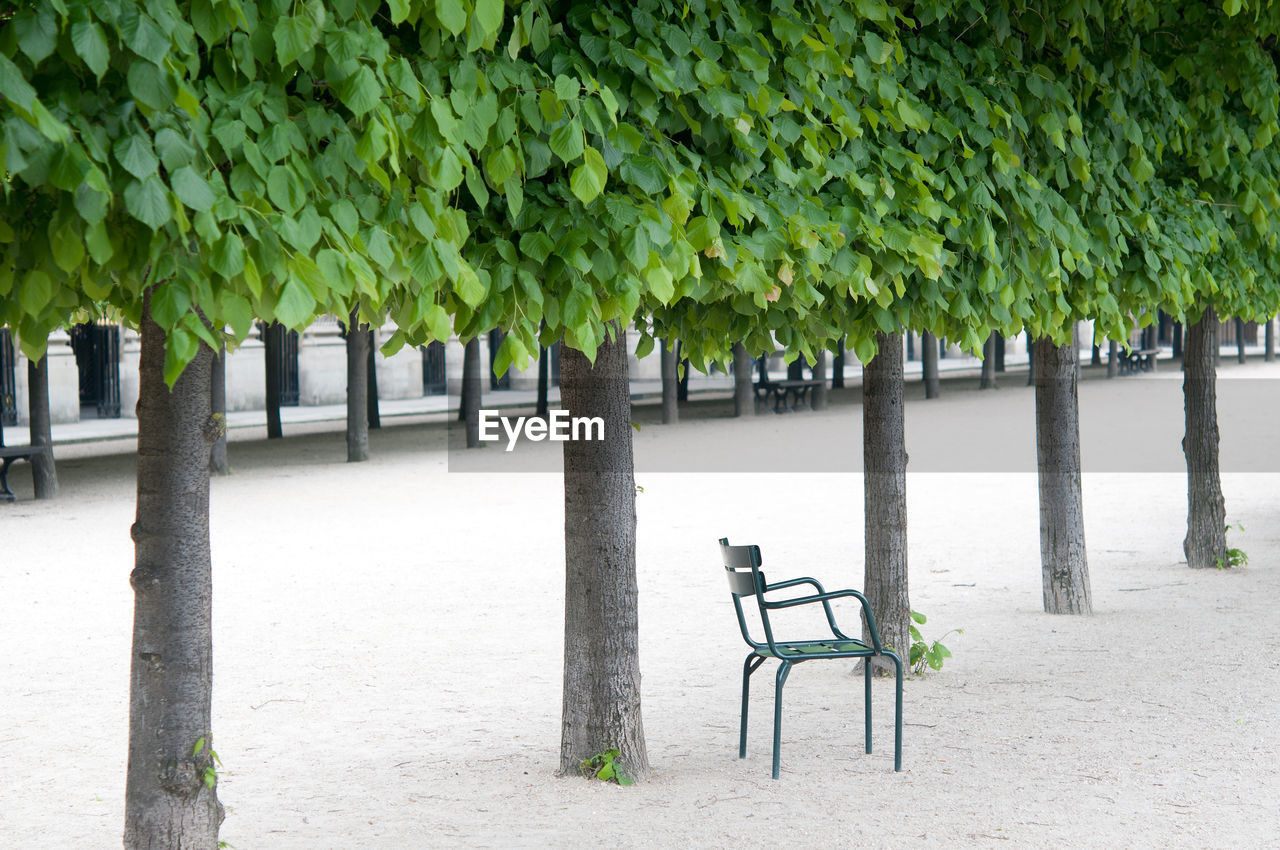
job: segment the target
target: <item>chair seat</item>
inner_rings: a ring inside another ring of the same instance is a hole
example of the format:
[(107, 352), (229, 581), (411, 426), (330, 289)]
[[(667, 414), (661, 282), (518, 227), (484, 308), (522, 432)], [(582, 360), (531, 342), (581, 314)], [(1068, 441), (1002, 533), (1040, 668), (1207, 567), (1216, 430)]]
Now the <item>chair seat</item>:
[[(826, 640), (820, 641), (774, 642), (782, 658), (848, 657), (870, 656), (875, 654), (874, 649), (859, 641)], [(778, 657), (767, 646), (755, 649), (755, 654), (764, 657)]]

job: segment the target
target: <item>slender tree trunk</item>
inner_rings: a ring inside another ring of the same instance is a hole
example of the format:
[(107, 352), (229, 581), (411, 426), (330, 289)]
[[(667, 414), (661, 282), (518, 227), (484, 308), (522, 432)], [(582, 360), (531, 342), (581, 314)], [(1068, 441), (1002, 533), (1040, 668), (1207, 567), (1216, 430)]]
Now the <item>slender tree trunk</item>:
[(1264, 362), (1274, 362), (1276, 358), (1275, 345), (1275, 337), (1274, 333), (1276, 320), (1275, 317), (1269, 317), (1266, 321), (1265, 330)]
[(755, 408), (753, 384), (753, 360), (742, 343), (735, 343), (733, 347), (734, 393), (735, 417), (751, 416), (755, 415)]
[(906, 353), (905, 357), (907, 362), (914, 361), (916, 358), (915, 347), (915, 334), (910, 331), (906, 331), (904, 335), (906, 347)]
[(1108, 352), (1106, 378), (1115, 378), (1118, 374), (1119, 358), (1119, 346), (1116, 341), (1110, 340), (1108, 344)]
[(922, 370), (926, 399), (938, 398), (940, 394), (940, 383), (938, 366), (939, 354), (939, 341), (931, 332), (922, 332)]
[(267, 435), (269, 439), (282, 438), (281, 409), (281, 396), (282, 392), (280, 366), (283, 359), (283, 348), (285, 329), (281, 324), (273, 322), (264, 331), (264, 352), (266, 367), (265, 380)]
[(910, 633), (910, 605), (908, 595), (908, 551), (905, 471), (903, 350), (901, 335), (877, 333), (878, 353), (864, 368), (863, 379), (865, 543), (864, 590), (869, 601), (883, 642), (896, 650), (905, 665), (909, 661)]
[(348, 462), (362, 462), (368, 460), (368, 390), (369, 333), (367, 325), (359, 323), (358, 310), (353, 310), (349, 317), (345, 333), (347, 376), (347, 418), (346, 437)]
[(845, 341), (842, 337), (838, 342), (837, 349), (833, 362), (832, 389), (845, 388), (845, 372), (846, 354)]
[(819, 350), (812, 368), (812, 375), (813, 379), (821, 382), (813, 388), (811, 409), (816, 411), (825, 410), (827, 405), (826, 361), (827, 353)]
[(995, 362), (995, 372), (998, 374), (1006, 372), (1005, 356), (1006, 354), (1006, 341), (1003, 335), (998, 332), (994, 332), (995, 344), (994, 358)]
[(1036, 373), (1036, 356), (1035, 352), (1036, 344), (1029, 331), (1028, 334), (1027, 344), (1028, 358), (1028, 377), (1027, 386), (1034, 386)]
[(216, 794), (211, 726), (212, 660), (211, 607), (212, 598), (209, 517), (209, 457), (220, 426), (212, 416), (210, 379), (214, 352), (203, 344), (171, 390), (164, 383), (164, 331), (150, 319), (149, 307), (144, 306), (138, 411), (137, 516), (131, 531), (137, 554), (130, 582), (135, 593), (124, 842), (125, 848), (216, 848), (223, 811)]
[(625, 333), (616, 327), (617, 339), (601, 344), (593, 367), (582, 352), (566, 348), (562, 355), (561, 396), (571, 417), (600, 417), (604, 424), (604, 440), (568, 440), (564, 444), (566, 588), (565, 593), (565, 655), (560, 774), (575, 775), (584, 759), (617, 747), (624, 773), (640, 781), (649, 771), (641, 713), (641, 680), (639, 664), (635, 489)]
[(662, 399), (661, 412), (663, 424), (671, 424), (677, 422), (679, 417), (678, 404), (677, 400), (679, 379), (677, 372), (677, 355), (675, 350), (677, 342), (669, 337), (661, 341), (660, 368), (662, 383)]
[(376, 332), (371, 326), (367, 333), (368, 337), (367, 376), (367, 420), (369, 429), (380, 429), (380, 416), (376, 361), (377, 355)]
[(1245, 322), (1241, 317), (1234, 318), (1234, 324), (1237, 346), (1237, 361), (1241, 366), (1247, 362), (1246, 355)]
[(1091, 366), (1101, 366), (1102, 364), (1101, 346), (1097, 344), (1092, 345), (1091, 360)]
[(676, 397), (679, 404), (688, 402), (689, 382), (691, 371), (690, 361), (686, 358), (679, 358), (680, 368), (679, 377), (677, 383), (677, 393)]
[(1218, 320), (1214, 309), (1207, 309), (1199, 321), (1189, 325), (1186, 333), (1184, 356), (1184, 387), (1185, 435), (1182, 441), (1188, 474), (1188, 522), (1184, 548), (1188, 565), (1193, 568), (1215, 567), (1226, 554), (1225, 504), (1221, 486), (1219, 464), (1219, 431), (1216, 410), (1216, 371), (1212, 354), (1217, 345)]
[(1181, 358), (1184, 353), (1183, 349), (1184, 337), (1184, 324), (1180, 322), (1175, 322), (1173, 327), (1172, 340), (1172, 356), (1176, 358)]
[(464, 351), (464, 362), (460, 417), (465, 424), (466, 444), (469, 449), (481, 446), (479, 431), (479, 413), (482, 401), (482, 379), (480, 363), (480, 344), (478, 336), (467, 342)]
[(28, 389), (30, 445), (44, 447), (45, 451), (31, 457), (35, 499), (54, 499), (58, 493), (58, 484), (54, 459), (49, 402), (48, 373), (48, 361), (46, 356), (37, 361), (28, 359)]
[(991, 333), (986, 340), (983, 347), (983, 355), (980, 375), (979, 390), (997, 389), (995, 375), (995, 334)]
[(218, 436), (211, 449), (210, 462), (211, 474), (222, 476), (228, 475), (230, 471), (229, 466), (227, 441), (226, 394), (225, 380), (226, 376), (226, 347), (223, 343), (213, 363), (211, 378), (211, 407), (213, 415), (220, 425)]
[(1035, 343), (1036, 382), (1035, 387), (1043, 594), (1045, 612), (1056, 614), (1092, 614), (1092, 609), (1083, 518), (1077, 386), (1078, 350), (1073, 342), (1057, 347), (1047, 338)]
[(538, 364), (537, 395), (535, 416), (545, 419), (549, 414), (549, 364), (548, 359), (549, 351), (547, 347), (541, 346), (539, 352)]

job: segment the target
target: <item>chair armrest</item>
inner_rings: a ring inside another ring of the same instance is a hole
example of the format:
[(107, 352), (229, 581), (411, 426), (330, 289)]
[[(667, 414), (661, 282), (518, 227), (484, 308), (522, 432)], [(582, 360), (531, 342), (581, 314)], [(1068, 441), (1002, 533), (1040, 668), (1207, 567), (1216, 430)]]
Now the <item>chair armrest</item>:
[(805, 584), (812, 585), (819, 594), (824, 593), (824, 588), (816, 579), (808, 577), (803, 577), (766, 585), (763, 591), (768, 592), (779, 589)]
[[(786, 608), (819, 602), (823, 605), (829, 624), (835, 636), (841, 639), (852, 640), (848, 636), (841, 632), (836, 623), (830, 605), (830, 600), (850, 597), (858, 599), (863, 609), (874, 648), (877, 653), (883, 651), (872, 611), (867, 598), (859, 591), (849, 589), (829, 592), (821, 592), (811, 595), (773, 602), (762, 600), (762, 605), (769, 610)], [(783, 582), (771, 587), (805, 583), (819, 584), (811, 579), (799, 579), (792, 582)]]

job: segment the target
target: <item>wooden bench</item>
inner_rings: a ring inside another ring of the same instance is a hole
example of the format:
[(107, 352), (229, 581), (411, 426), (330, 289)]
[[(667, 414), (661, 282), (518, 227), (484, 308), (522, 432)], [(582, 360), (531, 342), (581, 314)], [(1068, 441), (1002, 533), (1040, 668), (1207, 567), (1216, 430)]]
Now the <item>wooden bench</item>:
[(7, 479), (10, 466), (18, 460), (25, 460), (31, 463), (33, 456), (45, 453), (47, 449), (42, 446), (27, 445), (17, 446), (6, 446), (0, 445), (0, 501), (16, 501), (17, 497), (10, 488)]
[(1153, 348), (1151, 349), (1132, 349), (1127, 352), (1123, 350), (1118, 352), (1118, 371), (1120, 375), (1134, 374), (1138, 372), (1154, 372), (1156, 368), (1156, 361), (1160, 349)]
[(762, 356), (757, 362), (760, 378), (753, 385), (756, 399), (768, 404), (771, 399), (774, 412), (780, 413), (797, 410), (797, 405), (808, 404), (810, 390), (823, 385), (825, 381), (814, 379), (798, 379), (770, 380), (768, 373), (767, 358)]

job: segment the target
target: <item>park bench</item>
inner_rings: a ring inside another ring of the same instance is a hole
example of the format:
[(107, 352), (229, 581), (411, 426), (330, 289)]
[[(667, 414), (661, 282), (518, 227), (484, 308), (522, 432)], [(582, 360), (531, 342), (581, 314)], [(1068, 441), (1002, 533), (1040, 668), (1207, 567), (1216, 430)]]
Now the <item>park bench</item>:
[[(745, 758), (750, 675), (769, 657), (781, 661), (776, 677), (774, 716), (772, 778), (778, 779), (780, 762), (780, 736), (783, 687), (792, 666), (809, 660), (864, 658), (865, 702), (865, 750), (872, 753), (872, 706), (871, 701), (872, 657), (882, 657), (892, 661), (896, 672), (895, 739), (894, 770), (901, 771), (903, 664), (898, 655), (882, 645), (869, 603), (863, 594), (854, 590), (825, 591), (816, 579), (803, 577), (768, 584), (761, 569), (762, 561), (759, 547), (754, 545), (731, 546), (726, 538), (720, 538), (720, 548), (741, 633), (751, 650), (744, 662), (741, 713), (739, 758)], [(814, 603), (821, 603), (832, 636), (803, 640), (779, 640), (774, 633), (769, 612)], [(830, 601), (842, 598), (854, 598), (860, 602), (870, 642), (846, 635), (837, 627)], [(743, 597), (755, 597), (765, 639), (760, 641), (753, 638), (745, 618), (742, 603)], [(766, 599), (774, 591), (803, 585), (811, 586), (817, 593), (784, 599)]]
[(41, 454), (47, 451), (46, 447), (33, 445), (11, 446), (5, 446), (0, 442), (0, 501), (7, 501), (12, 502), (17, 500), (16, 494), (10, 489), (7, 478), (10, 466), (18, 460), (26, 460), (30, 463), (35, 455)]
[(825, 382), (817, 379), (787, 379), (776, 381), (770, 379), (768, 369), (768, 358), (763, 356), (757, 359), (759, 378), (754, 384), (755, 398), (767, 405), (772, 401), (772, 406), (775, 413), (780, 413), (797, 410), (800, 404), (809, 406), (809, 393)]
[(1155, 371), (1159, 349), (1155, 348), (1147, 349), (1131, 349), (1127, 351), (1119, 350), (1118, 372), (1122, 375), (1134, 374), (1141, 371)]

